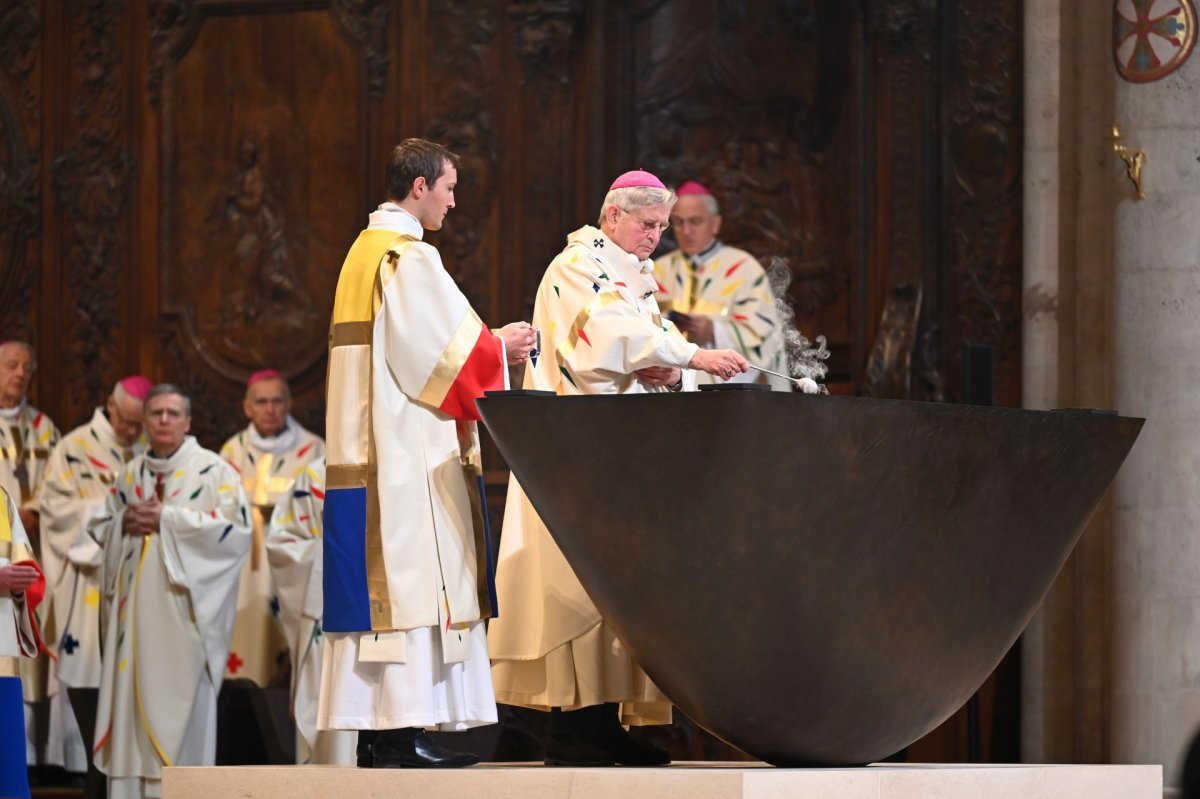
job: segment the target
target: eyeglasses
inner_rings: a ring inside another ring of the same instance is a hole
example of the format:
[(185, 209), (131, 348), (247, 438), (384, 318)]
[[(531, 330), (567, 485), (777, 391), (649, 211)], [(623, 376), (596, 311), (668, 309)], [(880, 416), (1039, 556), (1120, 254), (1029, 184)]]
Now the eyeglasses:
[(660, 223), (643, 219), (632, 212), (621, 209), (623, 213), (633, 217), (641, 227), (645, 234), (649, 234), (658, 231), (660, 234), (666, 231), (670, 226), (669, 222)]

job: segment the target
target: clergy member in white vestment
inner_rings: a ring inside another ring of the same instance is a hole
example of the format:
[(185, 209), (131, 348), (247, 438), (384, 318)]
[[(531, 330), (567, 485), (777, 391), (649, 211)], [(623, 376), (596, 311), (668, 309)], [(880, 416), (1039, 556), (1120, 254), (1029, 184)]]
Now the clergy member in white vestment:
[[(36, 369), (35, 353), (27, 342), (11, 340), (0, 344), (0, 483), (17, 505), (20, 519), (37, 555), (41, 557), (37, 493), (45, 476), (50, 453), (59, 440), (59, 431), (49, 417), (28, 402), (27, 393)], [(73, 772), (86, 771), (86, 758), (81, 737), (73, 722), (69, 707), (55, 703), (43, 713), (36, 713), (37, 706), (48, 701), (50, 661), (46, 653), (20, 660), (20, 665), (26, 708), (27, 763), (32, 766), (59, 766)], [(40, 622), (48, 609), (45, 603), (38, 612)]]
[[(725, 244), (717, 238), (722, 221), (717, 200), (706, 187), (694, 181), (687, 181), (678, 187), (678, 200), (670, 215), (670, 223), (679, 247), (654, 261), (654, 270), (658, 291), (656, 299), (660, 307), (689, 339), (704, 348), (736, 349), (753, 365), (784, 374), (789, 374), (780, 317), (767, 273), (753, 256), (742, 250)], [(728, 382), (763, 382), (780, 391), (791, 391), (791, 380), (752, 370), (735, 376)], [(698, 383), (725, 382), (720, 378), (703, 373), (698, 376)]]
[(386, 173), (387, 196), (349, 251), (339, 277), (331, 326), (327, 418), (328, 456), (324, 537), (324, 653), (318, 724), (321, 729), (359, 730), (358, 763), (370, 767), (455, 767), (477, 763), (475, 755), (446, 751), (424, 734), (425, 729), (459, 730), (496, 721), (484, 621), (495, 609), (490, 550), (481, 490), (481, 468), (475, 400), (487, 390), (506, 388), (508, 363), (524, 362), (536, 339), (528, 323), (514, 323), (494, 332), (483, 324), (442, 264), (438, 251), (422, 241), (423, 230), (439, 230), (454, 202), (458, 157), (437, 144), (410, 138), (392, 150)]
[(283, 374), (273, 368), (254, 372), (248, 379), (243, 411), (249, 422), (248, 426), (225, 442), (219, 453), (238, 473), (252, 510), (253, 534), (251, 550), (240, 580), (237, 613), (226, 671), (226, 678), (248, 678), (264, 688), (279, 674), (287, 646), (287, 637), (277, 617), (278, 603), (265, 549), (266, 528), (274, 506), (288, 495), (293, 482), (313, 460), (324, 457), (325, 445), (323, 440), (300, 425), (290, 414), (291, 400), (290, 389)]
[(97, 768), (107, 775), (109, 799), (161, 796), (162, 768), (173, 765), (213, 765), (216, 747), (216, 701), (221, 686), (236, 607), (237, 583), (251, 540), (250, 511), (236, 473), (218, 454), (204, 449), (188, 433), (191, 423), (190, 400), (175, 386), (160, 384), (149, 392), (144, 408), (150, 451), (131, 460), (119, 473), (102, 516), (92, 521), (88, 531), (104, 551), (104, 643), (94, 757)]
[(296, 728), (296, 763), (347, 764), (354, 762), (355, 734), (349, 731), (317, 730), (317, 709), (320, 687), (323, 633), (322, 621), (323, 605), (323, 559), (322, 542), (326, 463), (323, 457), (309, 463), (295, 480), (288, 494), (276, 504), (268, 528), (266, 548), (280, 606), (280, 620), (287, 639), (291, 660), (291, 699)]
[[(547, 765), (655, 765), (669, 762), (666, 753), (632, 740), (620, 724), (670, 723), (671, 703), (650, 681), (598, 613), (514, 477), (510, 479), (496, 580), (505, 611), (490, 625), (489, 636), (497, 701), (551, 711), (546, 743)], [(651, 256), (667, 223), (676, 196), (653, 175), (637, 170), (618, 177), (604, 200), (598, 228), (586, 225), (568, 236), (566, 248), (550, 263), (536, 295), (533, 322), (542, 334), (543, 355), (525, 372), (524, 387), (570, 395), (677, 391), (694, 386), (693, 368), (727, 379), (748, 369), (746, 359), (732, 350), (707, 350), (687, 341), (659, 312)]]
[(99, 686), (101, 645), (100, 641), (101, 549), (87, 533), (87, 524), (102, 514), (117, 473), (129, 460), (146, 449), (142, 433), (143, 403), (153, 384), (144, 376), (129, 376), (117, 382), (103, 408), (96, 408), (90, 421), (65, 435), (53, 449), (38, 495), (40, 515), (40, 562), (47, 581), (47, 610), (40, 615), (48, 651), (56, 657), (51, 665), (47, 688), (50, 699), (50, 738), (64, 736), (83, 745), (67, 693), (66, 687), (95, 688)]
[(4, 489), (0, 488), (0, 796), (27, 799), (30, 795), (26, 766), (24, 705), (18, 666), (19, 657), (36, 657), (42, 648), (35, 611), (44, 596), (45, 581), (36, 563), (16, 505)]

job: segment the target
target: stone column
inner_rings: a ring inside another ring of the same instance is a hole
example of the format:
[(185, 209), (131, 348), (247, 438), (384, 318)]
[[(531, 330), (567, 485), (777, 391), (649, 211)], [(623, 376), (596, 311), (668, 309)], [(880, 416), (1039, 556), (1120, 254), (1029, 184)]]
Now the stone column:
[[(1112, 221), (1112, 161), (1110, 144), (1104, 138), (1111, 114), (1113, 82), (1108, 46), (1110, 4), (1093, 0), (1025, 0), (1024, 305), (1023, 401), (1026, 408), (1112, 407)], [(1111, 626), (1107, 603), (1111, 555), (1111, 503), (1106, 501), (1098, 510), (1022, 640), (1022, 758), (1027, 762), (1107, 762), (1109, 758), (1109, 633)]]
[(1166, 785), (1178, 785), (1183, 751), (1200, 724), (1200, 160), (1200, 56), (1193, 56), (1180, 70), (1157, 82), (1138, 84), (1116, 79), (1114, 117), (1126, 144), (1146, 150), (1145, 200), (1139, 202), (1118, 161), (1111, 166), (1117, 199), (1114, 216), (1114, 345), (1115, 400), (1120, 412), (1149, 420), (1116, 482), (1113, 558), (1112, 760), (1119, 762), (1162, 763)]

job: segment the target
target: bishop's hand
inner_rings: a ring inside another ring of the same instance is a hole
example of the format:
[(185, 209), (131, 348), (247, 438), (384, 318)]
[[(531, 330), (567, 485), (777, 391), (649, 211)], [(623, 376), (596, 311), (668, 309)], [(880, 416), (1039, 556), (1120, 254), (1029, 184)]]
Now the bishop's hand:
[(732, 350), (711, 350), (699, 349), (688, 364), (690, 368), (696, 369), (726, 380), (737, 374), (746, 372), (749, 367), (748, 361), (740, 354)]
[(0, 595), (21, 593), (37, 582), (39, 575), (38, 569), (26, 564), (11, 564), (0, 568)]
[(156, 496), (145, 502), (132, 504), (127, 508), (122, 521), (123, 532), (130, 535), (144, 535), (156, 533), (160, 527), (162, 504)]

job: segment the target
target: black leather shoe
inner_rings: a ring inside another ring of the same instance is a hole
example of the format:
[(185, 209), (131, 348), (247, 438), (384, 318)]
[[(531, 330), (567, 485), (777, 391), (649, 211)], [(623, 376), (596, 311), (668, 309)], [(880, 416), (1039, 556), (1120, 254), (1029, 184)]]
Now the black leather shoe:
[(372, 767), (377, 768), (458, 768), (470, 766), (479, 762), (479, 757), (473, 754), (449, 751), (440, 746), (421, 729), (403, 728), (405, 729), (381, 731), (376, 739), (372, 748)]
[(671, 762), (667, 752), (639, 742), (632, 738), (619, 721), (619, 706), (609, 703), (566, 712), (557, 709), (553, 710), (547, 732), (545, 764), (551, 766), (593, 767), (617, 765), (636, 766), (663, 766)]
[(360, 768), (369, 768), (373, 767), (373, 756), (372, 751), (373, 745), (378, 735), (378, 731), (374, 730), (358, 730), (356, 753), (356, 765)]
[(616, 764), (615, 752), (587, 737), (566, 733), (559, 735), (547, 735), (545, 743), (545, 757), (544, 762), (546, 766), (599, 767), (612, 766)]

